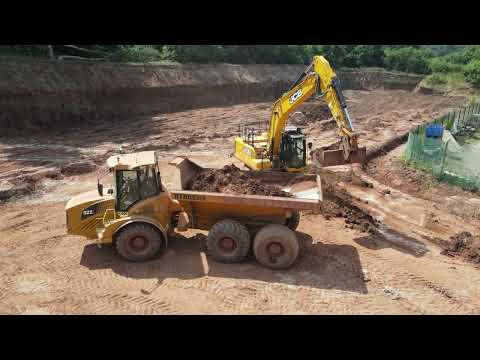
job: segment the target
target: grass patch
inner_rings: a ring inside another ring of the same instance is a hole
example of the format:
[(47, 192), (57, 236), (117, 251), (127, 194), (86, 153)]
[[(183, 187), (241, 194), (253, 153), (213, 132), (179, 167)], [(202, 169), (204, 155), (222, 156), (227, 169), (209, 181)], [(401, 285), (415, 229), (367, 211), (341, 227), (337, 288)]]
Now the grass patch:
[(446, 89), (447, 90), (454, 90), (460, 88), (464, 88), (469, 87), (465, 77), (462, 73), (434, 73), (425, 77), (424, 82), (427, 86), (434, 87), (438, 86)]

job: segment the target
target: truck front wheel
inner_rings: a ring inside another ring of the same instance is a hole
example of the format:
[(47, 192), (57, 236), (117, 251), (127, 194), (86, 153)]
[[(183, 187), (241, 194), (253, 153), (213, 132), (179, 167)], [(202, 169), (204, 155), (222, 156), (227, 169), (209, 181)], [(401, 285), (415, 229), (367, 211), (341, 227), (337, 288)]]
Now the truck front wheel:
[(212, 226), (208, 234), (206, 242), (208, 253), (215, 261), (226, 263), (233, 263), (240, 262), (245, 259), (249, 251), (251, 244), (250, 234), (245, 226), (233, 220), (223, 220)]
[(148, 260), (154, 257), (160, 251), (163, 239), (162, 235), (157, 229), (150, 225), (143, 223), (133, 223), (120, 230), (116, 237), (115, 243), (117, 252), (126, 260), (134, 262), (140, 262)]
[(276, 270), (281, 269), (285, 269), (292, 265), (298, 256), (299, 250), (298, 240), (294, 232), (285, 226), (277, 224), (272, 224), (264, 227), (257, 233), (254, 240), (253, 247), (254, 255), (259, 263), (268, 268)]

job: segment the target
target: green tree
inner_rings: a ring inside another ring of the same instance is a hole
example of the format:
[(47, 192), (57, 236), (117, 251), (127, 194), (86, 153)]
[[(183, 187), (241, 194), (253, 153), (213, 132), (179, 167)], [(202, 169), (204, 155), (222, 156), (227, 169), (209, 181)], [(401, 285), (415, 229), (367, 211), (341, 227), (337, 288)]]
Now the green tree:
[(356, 61), (357, 66), (370, 67), (382, 67), (384, 64), (384, 59), (385, 55), (383, 47), (380, 45), (357, 45), (353, 50)]
[(135, 62), (152, 62), (162, 60), (162, 56), (160, 52), (154, 47), (150, 45), (124, 45), (119, 47), (110, 57), (110, 60), (116, 61)]
[(412, 47), (403, 47), (401, 48), (385, 49), (385, 64), (388, 69), (409, 72), (423, 74), (428, 74), (432, 71), (429, 66), (429, 60), (433, 55), (429, 50)]
[(35, 57), (48, 57), (48, 51), (49, 53), (48, 45), (5, 45), (0, 47), (0, 55), (7, 55)]
[(435, 57), (437, 58), (432, 58), (429, 65), (432, 72), (437, 73), (447, 73), (458, 72), (462, 71), (462, 65), (460, 64), (453, 63), (449, 61), (444, 57)]
[(346, 54), (345, 46), (341, 45), (322, 45), (317, 49), (320, 50), (318, 55), (324, 56), (330, 63), (333, 67), (337, 67), (344, 66)]
[(171, 52), (175, 54), (175, 59), (182, 63), (216, 63), (224, 61), (225, 57), (223, 46), (219, 45), (175, 45), (170, 48)]
[(480, 60), (474, 60), (465, 66), (464, 69), (463, 73), (467, 81), (472, 84), (478, 86), (480, 85)]

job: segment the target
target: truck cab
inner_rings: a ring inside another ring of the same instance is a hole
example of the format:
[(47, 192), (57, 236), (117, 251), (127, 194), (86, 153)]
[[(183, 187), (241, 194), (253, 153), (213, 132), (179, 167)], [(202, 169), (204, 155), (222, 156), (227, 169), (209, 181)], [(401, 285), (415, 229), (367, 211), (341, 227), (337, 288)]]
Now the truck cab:
[[(141, 224), (137, 228), (138, 236), (134, 236), (130, 244), (123, 250), (127, 258), (134, 260), (142, 258), (141, 254), (147, 250), (149, 240), (141, 233), (148, 232), (149, 236), (155, 233), (155, 237), (161, 237), (161, 243), (166, 245), (168, 233), (175, 228), (181, 208), (178, 201), (172, 199), (170, 195), (161, 182), (160, 172), (153, 151), (132, 154), (113, 156), (108, 159), (107, 163), (113, 181), (113, 187), (104, 194), (103, 185), (99, 183), (97, 191), (93, 191), (73, 197), (66, 205), (67, 227), (68, 234), (84, 236), (96, 240), (98, 244), (108, 244), (113, 243), (118, 233), (130, 224)], [(134, 255), (137, 249), (138, 254)]]

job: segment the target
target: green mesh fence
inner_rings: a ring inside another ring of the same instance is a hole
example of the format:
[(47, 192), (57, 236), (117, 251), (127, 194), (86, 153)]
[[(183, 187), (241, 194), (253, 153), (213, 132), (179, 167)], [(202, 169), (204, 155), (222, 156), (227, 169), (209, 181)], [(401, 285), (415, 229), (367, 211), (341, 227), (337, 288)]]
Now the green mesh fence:
[[(437, 178), (468, 190), (480, 191), (480, 104), (473, 104), (467, 107), (453, 111), (432, 122), (419, 126), (410, 132), (404, 156), (406, 162), (412, 166), (431, 173)], [(441, 124), (445, 128), (442, 138), (425, 137), (426, 128), (433, 124)]]

